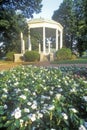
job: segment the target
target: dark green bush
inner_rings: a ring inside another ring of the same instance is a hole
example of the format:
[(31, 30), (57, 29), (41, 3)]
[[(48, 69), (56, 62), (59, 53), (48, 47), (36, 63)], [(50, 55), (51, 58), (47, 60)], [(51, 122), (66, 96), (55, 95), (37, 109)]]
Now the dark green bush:
[(65, 60), (73, 58), (72, 57), (72, 53), (70, 49), (68, 48), (63, 48), (59, 50), (56, 52), (56, 59), (59, 60)]
[(8, 52), (6, 55), (6, 60), (9, 61), (14, 61), (14, 56), (15, 52)]
[(26, 51), (24, 55), (25, 62), (26, 61), (31, 61), (29, 62), (38, 61), (40, 57), (40, 56), (38, 52), (36, 51)]

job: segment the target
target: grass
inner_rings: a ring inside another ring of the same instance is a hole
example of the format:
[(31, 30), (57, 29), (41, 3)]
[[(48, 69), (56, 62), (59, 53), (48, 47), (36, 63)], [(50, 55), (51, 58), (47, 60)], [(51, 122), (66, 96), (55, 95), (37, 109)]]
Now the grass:
[[(60, 61), (57, 60), (50, 63), (54, 64), (87, 64), (87, 57), (81, 57), (83, 58), (79, 58), (74, 60), (58, 60)], [(29, 63), (33, 64), (35, 62), (30, 62), (26, 63), (28, 62), (19, 63), (15, 63), (12, 61), (10, 61), (0, 60), (0, 64), (31, 64)]]
[(52, 63), (57, 64), (87, 64), (87, 58), (79, 58), (75, 60), (65, 60), (55, 61)]

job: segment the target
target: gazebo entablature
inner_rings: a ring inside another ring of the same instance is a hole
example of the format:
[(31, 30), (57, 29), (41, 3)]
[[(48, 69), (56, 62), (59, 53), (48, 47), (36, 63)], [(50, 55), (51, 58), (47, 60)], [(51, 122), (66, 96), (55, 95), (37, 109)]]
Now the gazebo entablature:
[[(51, 48), (50, 44), (50, 40), (48, 43), (48, 52), (46, 52), (46, 28), (53, 29), (55, 29), (55, 33), (56, 37), (55, 35), (56, 43), (55, 51), (56, 49), (56, 51), (61, 48), (62, 48), (63, 44), (63, 36), (62, 38), (63, 32), (63, 26), (62, 28), (61, 24), (58, 23), (53, 20), (46, 20), (42, 18), (38, 19), (33, 19), (28, 22), (28, 28), (29, 32), (28, 41), (28, 50), (31, 50), (32, 49), (31, 45), (32, 47), (31, 43), (30, 34), (30, 29), (35, 28), (42, 28), (42, 33), (43, 31), (42, 36), (43, 34), (42, 38), (43, 44), (42, 42), (43, 46), (43, 51), (42, 52), (45, 56), (46, 55), (51, 53), (51, 49), (49, 48)], [(41, 53), (41, 46), (39, 44), (39, 53)]]

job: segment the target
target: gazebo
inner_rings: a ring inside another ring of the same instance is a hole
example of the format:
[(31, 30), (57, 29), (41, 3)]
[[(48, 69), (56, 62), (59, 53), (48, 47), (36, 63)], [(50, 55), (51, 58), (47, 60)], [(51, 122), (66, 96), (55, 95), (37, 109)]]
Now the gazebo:
[[(39, 46), (38, 45), (39, 49), (39, 53), (43, 53), (44, 55), (48, 55), (48, 54), (56, 52), (58, 49), (62, 48), (63, 44), (63, 35), (62, 37), (63, 33), (63, 28), (61, 24), (53, 20), (48, 20), (43, 18), (39, 18), (37, 19), (32, 19), (28, 21), (28, 28), (29, 32), (28, 41), (28, 50), (32, 50), (31, 37), (30, 35), (31, 29), (36, 29), (38, 31), (39, 29), (39, 31), (42, 36), (42, 41), (40, 41), (38, 42)], [(42, 50), (40, 49), (42, 48)], [(42, 44), (42, 47), (41, 46)]]
[[(62, 48), (63, 44), (63, 28), (61, 24), (53, 20), (50, 20), (42, 18), (37, 18), (39, 19), (32, 19), (28, 21), (27, 20), (28, 28), (28, 32), (29, 30), (28, 37), (28, 46), (27, 50), (31, 51), (32, 49), (31, 36), (32, 38), (31, 32), (33, 28), (35, 34), (35, 30), (38, 35), (38, 31), (40, 36), (40, 38), (39, 36), (38, 43), (38, 48), (40, 55), (40, 61), (49, 60), (47, 59), (51, 60), (49, 61), (54, 60), (54, 55), (56, 51)], [(23, 56), (26, 50), (25, 47), (25, 43), (23, 38), (23, 34), (21, 31), (21, 54), (15, 54), (14, 57), (15, 61), (14, 59), (15, 62), (19, 60), (21, 56), (22, 57)]]

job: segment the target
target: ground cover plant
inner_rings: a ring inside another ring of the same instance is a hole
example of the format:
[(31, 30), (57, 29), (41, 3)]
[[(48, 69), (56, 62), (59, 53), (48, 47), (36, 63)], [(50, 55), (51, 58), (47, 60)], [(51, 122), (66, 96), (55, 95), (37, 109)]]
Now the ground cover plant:
[(12, 69), (8, 71), (1, 71), (0, 74), (0, 99), (1, 97), (0, 104), (0, 129), (11, 130), (86, 130), (87, 128), (87, 79), (86, 74), (79, 72), (86, 72), (87, 68), (83, 67), (82, 68), (73, 66), (69, 67), (63, 67), (57, 68), (59, 67), (51, 68), (40, 67), (30, 66), (19, 66), (19, 67)]

